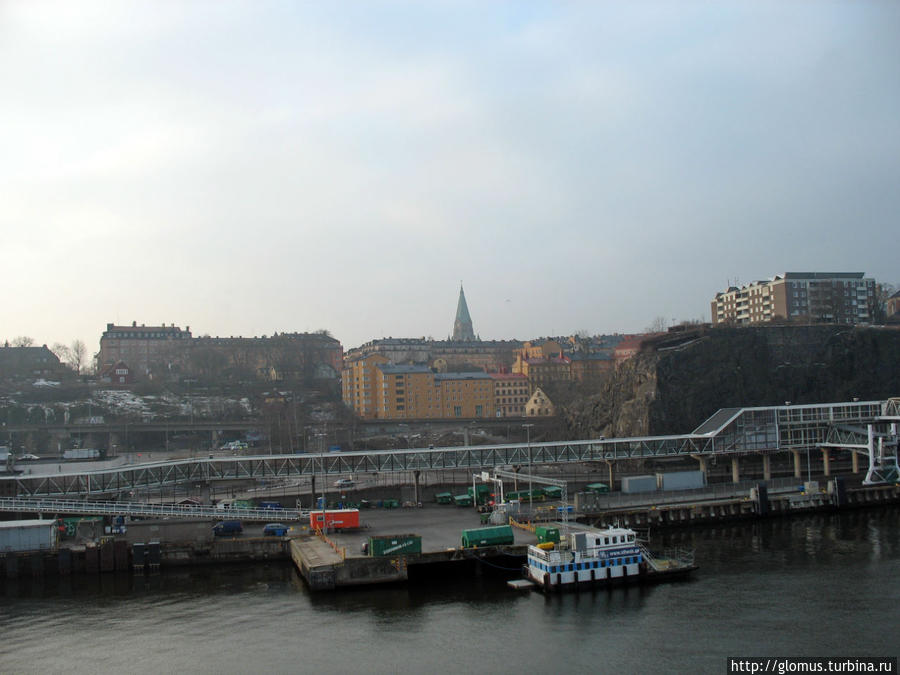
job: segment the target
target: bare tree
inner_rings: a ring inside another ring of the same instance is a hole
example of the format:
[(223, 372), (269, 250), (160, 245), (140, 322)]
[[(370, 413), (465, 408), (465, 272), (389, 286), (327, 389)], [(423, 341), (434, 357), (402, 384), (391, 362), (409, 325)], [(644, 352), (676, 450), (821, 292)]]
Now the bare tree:
[(28, 336), (19, 336), (14, 338), (11, 344), (14, 347), (30, 347), (34, 345), (34, 339)]
[(647, 333), (659, 333), (666, 332), (668, 323), (666, 318), (662, 316), (656, 316), (647, 328), (645, 329)]
[(72, 342), (69, 350), (70, 352), (70, 357), (69, 361), (76, 374), (80, 374), (82, 367), (84, 366), (86, 354), (86, 347), (83, 341), (77, 339)]
[(873, 322), (879, 324), (883, 323), (887, 318), (887, 300), (896, 292), (897, 288), (893, 284), (887, 283), (880, 283), (876, 285), (875, 297), (872, 309), (873, 317)]
[(61, 343), (54, 343), (52, 347), (51, 346), (51, 351), (59, 358), (61, 362), (67, 363), (71, 363), (71, 352), (70, 348), (65, 345)]

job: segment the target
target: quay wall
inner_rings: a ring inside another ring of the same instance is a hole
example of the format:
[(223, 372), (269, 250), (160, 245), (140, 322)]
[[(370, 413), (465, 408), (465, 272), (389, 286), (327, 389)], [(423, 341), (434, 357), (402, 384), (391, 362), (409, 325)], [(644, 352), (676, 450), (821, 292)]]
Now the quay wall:
[(821, 491), (808, 494), (769, 495), (764, 506), (756, 499), (741, 497), (707, 503), (682, 503), (670, 505), (650, 505), (605, 510), (601, 512), (580, 514), (575, 518), (578, 522), (597, 526), (617, 523), (626, 527), (680, 527), (734, 520), (784, 516), (820, 511), (832, 511), (851, 508), (859, 508), (900, 503), (900, 485), (870, 486), (847, 490), (845, 503), (839, 506), (834, 504), (833, 496)]

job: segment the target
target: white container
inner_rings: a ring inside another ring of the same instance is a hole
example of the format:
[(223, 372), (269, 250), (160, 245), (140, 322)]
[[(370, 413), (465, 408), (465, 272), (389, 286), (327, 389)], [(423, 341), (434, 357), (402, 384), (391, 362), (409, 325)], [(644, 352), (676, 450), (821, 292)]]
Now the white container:
[(56, 549), (57, 539), (57, 524), (55, 520), (44, 519), (37, 520), (0, 521), (0, 553), (40, 551), (52, 551)]

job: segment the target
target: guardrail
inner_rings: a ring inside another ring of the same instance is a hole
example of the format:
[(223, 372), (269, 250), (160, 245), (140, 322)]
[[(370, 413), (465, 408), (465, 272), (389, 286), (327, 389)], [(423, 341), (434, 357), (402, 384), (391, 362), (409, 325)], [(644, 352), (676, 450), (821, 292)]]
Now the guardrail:
[(50, 514), (63, 514), (96, 515), (171, 518), (205, 518), (254, 521), (297, 521), (309, 517), (309, 511), (294, 509), (221, 509), (209, 506), (153, 504), (134, 502), (98, 502), (78, 500), (66, 500), (35, 498), (0, 498), (0, 511), (13, 512), (30, 512)]
[[(749, 495), (750, 490), (761, 483), (765, 483), (769, 494), (775, 494), (782, 492), (795, 491), (803, 485), (803, 479), (789, 477), (787, 478), (778, 478), (766, 481), (761, 480), (747, 481), (739, 483), (719, 483), (693, 489), (672, 491), (655, 491), (630, 494), (626, 493), (613, 493), (589, 496), (589, 503), (591, 510), (609, 510), (640, 506), (666, 506), (692, 502), (728, 499)], [(581, 507), (581, 511), (585, 511), (585, 506), (577, 502)]]

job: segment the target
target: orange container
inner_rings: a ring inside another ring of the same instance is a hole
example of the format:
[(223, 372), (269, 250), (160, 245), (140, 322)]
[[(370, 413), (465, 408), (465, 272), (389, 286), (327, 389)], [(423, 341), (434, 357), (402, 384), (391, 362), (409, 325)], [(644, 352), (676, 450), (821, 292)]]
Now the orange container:
[(344, 509), (339, 510), (312, 511), (310, 514), (310, 525), (311, 529), (321, 529), (325, 527), (336, 529), (359, 528), (359, 509)]

